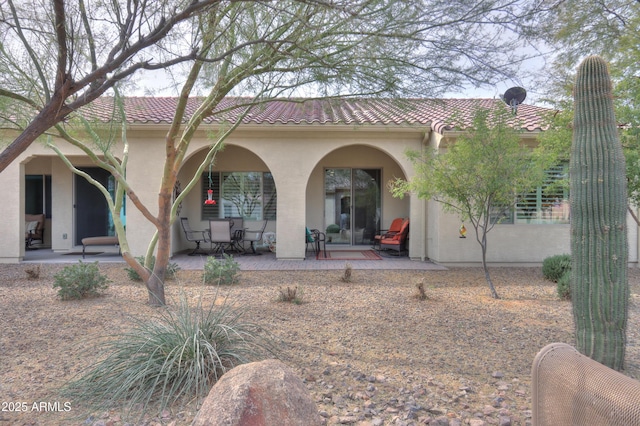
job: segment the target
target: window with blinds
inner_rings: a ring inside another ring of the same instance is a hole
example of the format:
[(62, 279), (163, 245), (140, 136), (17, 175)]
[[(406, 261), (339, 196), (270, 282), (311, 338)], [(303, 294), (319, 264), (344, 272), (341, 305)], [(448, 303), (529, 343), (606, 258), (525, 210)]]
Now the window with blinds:
[[(272, 174), (267, 172), (215, 172), (209, 178), (209, 173), (202, 174), (202, 216), (204, 220), (213, 218), (242, 217), (246, 220), (259, 220), (266, 219), (275, 220), (276, 214), (276, 203), (277, 199), (275, 185)], [(215, 206), (203, 204), (207, 197), (207, 192), (210, 187), (213, 191), (213, 198), (216, 202)]]
[(515, 218), (515, 223), (531, 223), (535, 224), (550, 223), (569, 223), (569, 203), (567, 179), (568, 175), (568, 170), (567, 165), (563, 164), (547, 170), (545, 181), (540, 187), (521, 198), (516, 205)]

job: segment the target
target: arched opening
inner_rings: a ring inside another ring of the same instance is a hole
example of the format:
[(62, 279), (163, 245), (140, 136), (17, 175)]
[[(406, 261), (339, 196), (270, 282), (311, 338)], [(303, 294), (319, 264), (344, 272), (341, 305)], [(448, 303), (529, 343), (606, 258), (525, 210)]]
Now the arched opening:
[(317, 164), (310, 177), (307, 188), (307, 222), (310, 226), (325, 231), (327, 245), (367, 246), (372, 244), (374, 236), (387, 227), (395, 217), (409, 217), (409, 199), (401, 200), (392, 197), (387, 188), (386, 182), (397, 177), (405, 176), (399, 164), (388, 154), (374, 147), (363, 145), (352, 145), (334, 150), (323, 157)]

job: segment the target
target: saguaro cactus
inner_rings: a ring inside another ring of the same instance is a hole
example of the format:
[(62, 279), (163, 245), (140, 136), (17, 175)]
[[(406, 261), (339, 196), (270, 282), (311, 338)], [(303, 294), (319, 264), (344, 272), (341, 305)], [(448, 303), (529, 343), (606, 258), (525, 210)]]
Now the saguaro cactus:
[(607, 63), (599, 56), (590, 56), (579, 65), (574, 91), (575, 112), (573, 137), (570, 162), (571, 248), (572, 254), (571, 287), (577, 347), (579, 351), (595, 360), (616, 370), (621, 370), (624, 362), (629, 291), (627, 273), (628, 252), (626, 219), (627, 199), (625, 163), (614, 114), (611, 83)]

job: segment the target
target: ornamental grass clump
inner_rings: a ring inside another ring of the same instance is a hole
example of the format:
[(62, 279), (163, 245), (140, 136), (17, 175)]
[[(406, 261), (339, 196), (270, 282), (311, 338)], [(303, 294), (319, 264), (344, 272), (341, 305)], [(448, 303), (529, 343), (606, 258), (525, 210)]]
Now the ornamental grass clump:
[(135, 320), (133, 329), (105, 341), (96, 351), (108, 355), (63, 389), (63, 395), (74, 399), (93, 410), (118, 410), (126, 417), (141, 417), (146, 414), (155, 415), (169, 408), (206, 397), (210, 389), (224, 373), (238, 365), (267, 358), (274, 355), (273, 345), (263, 327), (244, 321), (241, 311), (225, 304), (221, 305), (212, 304), (209, 308), (204, 308), (201, 301), (194, 307), (189, 306), (186, 295), (175, 308), (167, 307), (157, 317)]
[(54, 276), (54, 282), (53, 287), (58, 289), (57, 296), (63, 300), (73, 300), (100, 296), (104, 290), (108, 288), (108, 279), (105, 274), (101, 274), (97, 262), (90, 264), (80, 262), (74, 265), (64, 267), (63, 269)]

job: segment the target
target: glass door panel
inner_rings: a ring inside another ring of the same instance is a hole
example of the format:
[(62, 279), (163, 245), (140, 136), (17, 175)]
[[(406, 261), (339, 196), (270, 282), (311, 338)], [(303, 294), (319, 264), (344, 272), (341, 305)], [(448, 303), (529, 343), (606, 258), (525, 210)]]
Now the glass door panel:
[(352, 185), (354, 205), (352, 221), (352, 236), (354, 245), (371, 245), (374, 237), (379, 230), (380, 208), (380, 204), (381, 193), (380, 189), (381, 173), (379, 169), (354, 169), (353, 174)]
[(327, 244), (371, 244), (371, 240), (379, 229), (381, 191), (380, 193), (381, 170), (377, 169), (358, 169), (340, 168), (340, 169), (325, 169), (325, 231)]
[(351, 169), (345, 168), (341, 169), (325, 169), (325, 222), (326, 244), (351, 244)]

